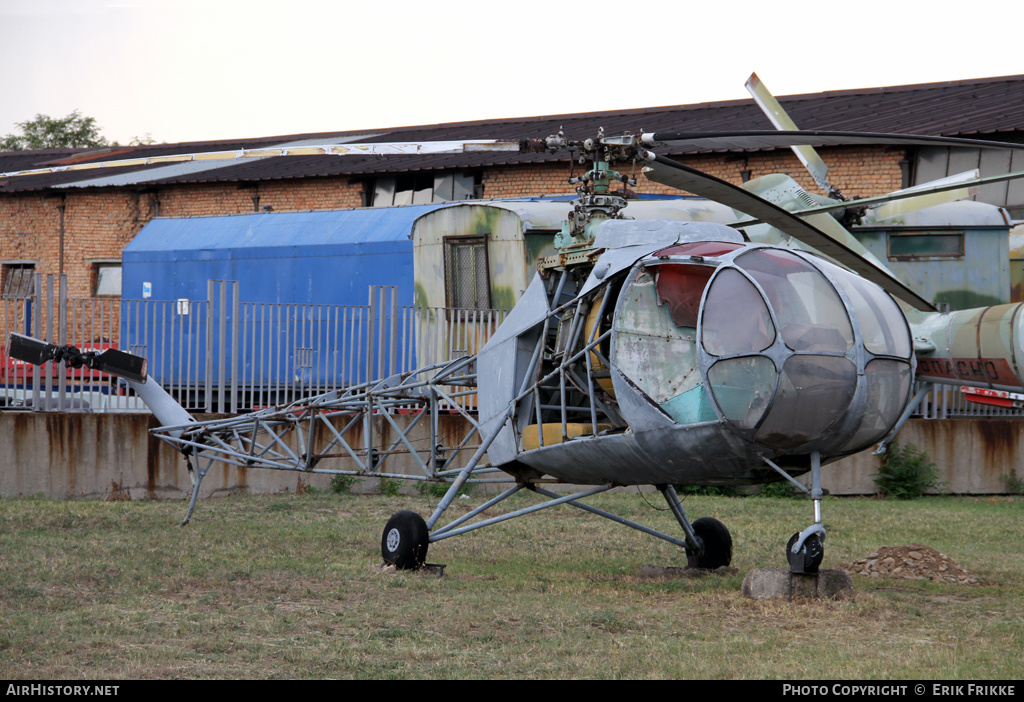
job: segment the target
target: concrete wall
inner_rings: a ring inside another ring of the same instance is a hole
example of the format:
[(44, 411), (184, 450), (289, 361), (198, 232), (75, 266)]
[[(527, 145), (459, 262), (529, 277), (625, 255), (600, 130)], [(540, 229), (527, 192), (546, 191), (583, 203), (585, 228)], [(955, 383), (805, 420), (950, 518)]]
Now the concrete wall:
[[(192, 492), (184, 458), (170, 447), (150, 437), (147, 431), (155, 425), (150, 414), (107, 414), (0, 412), (0, 498), (40, 494), (51, 498), (104, 497), (125, 489), (132, 499), (185, 499)], [(1024, 443), (1024, 420), (957, 420), (911, 420), (900, 433), (899, 442), (923, 448), (940, 469), (945, 491), (964, 494), (1007, 493), (1006, 474), (1024, 479), (1020, 450)], [(205, 477), (200, 497), (236, 492), (261, 493), (295, 491), (299, 484), (327, 489), (331, 476), (216, 465)], [(823, 468), (823, 487), (833, 494), (874, 494), (873, 474), (879, 470), (879, 458), (866, 451)], [(356, 492), (375, 489), (376, 479), (367, 478), (355, 488)]]
[[(186, 499), (192, 490), (184, 457), (171, 447), (149, 436), (149, 428), (157, 426), (150, 414), (118, 414), (0, 412), (0, 498), (40, 494), (50, 498), (105, 497), (118, 490), (127, 490), (131, 499)], [(239, 492), (265, 493), (295, 490), (299, 476), (283, 472), (238, 468), (216, 465), (203, 479), (201, 496)], [(323, 488), (329, 486), (330, 476), (301, 475), (304, 484)]]
[[(1024, 480), (1024, 463), (1021, 452), (1024, 447), (1024, 421), (1012, 419), (956, 419), (952, 420), (909, 420), (896, 439), (902, 446), (913, 445), (926, 451), (928, 460), (935, 463), (940, 473), (939, 480), (944, 482), (941, 491), (959, 494), (996, 494), (1009, 492), (1005, 476), (1011, 475)], [(825, 467), (823, 471), (823, 486), (833, 494), (873, 494), (875, 490), (872, 474), (880, 469), (880, 458), (866, 451)]]

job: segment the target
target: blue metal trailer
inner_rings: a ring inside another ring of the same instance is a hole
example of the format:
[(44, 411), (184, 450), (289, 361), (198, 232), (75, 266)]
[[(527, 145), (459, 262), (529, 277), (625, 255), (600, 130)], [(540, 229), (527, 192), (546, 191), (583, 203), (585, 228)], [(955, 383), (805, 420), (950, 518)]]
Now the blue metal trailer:
[[(154, 377), (189, 406), (211, 408), (214, 395), (221, 404), (229, 387), (240, 394), (237, 407), (276, 403), (315, 388), (362, 382), (376, 375), (390, 347), (406, 348), (401, 328), (396, 339), (375, 338), (395, 309), (412, 306), (414, 296), (412, 222), (441, 204), (390, 208), (186, 218), (154, 218), (123, 251), (121, 340), (124, 348), (147, 355)], [(367, 313), (371, 285), (391, 290), (387, 304), (375, 305), (372, 319)], [(227, 285), (209, 281), (236, 281)]]

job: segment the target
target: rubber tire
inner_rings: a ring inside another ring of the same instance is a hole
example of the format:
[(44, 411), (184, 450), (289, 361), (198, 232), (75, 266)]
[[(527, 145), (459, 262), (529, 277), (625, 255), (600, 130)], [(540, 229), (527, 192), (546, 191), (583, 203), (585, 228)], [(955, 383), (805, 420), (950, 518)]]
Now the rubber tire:
[(709, 517), (704, 517), (693, 521), (692, 526), (694, 533), (704, 542), (704, 552), (699, 557), (687, 550), (688, 567), (709, 570), (730, 565), (732, 554), (732, 540), (728, 530), (723, 523), (716, 519)]
[(393, 515), (386, 524), (381, 538), (381, 551), (384, 561), (401, 570), (413, 570), (422, 566), (425, 561), (429, 540), (429, 532), (425, 522), (421, 516), (413, 511), (403, 510)]
[(789, 540), (786, 547), (786, 556), (792, 573), (801, 574), (816, 574), (823, 559), (824, 553), (824, 546), (819, 534), (813, 534), (805, 540), (800, 552), (793, 554), (792, 547), (799, 538), (799, 533), (795, 533)]

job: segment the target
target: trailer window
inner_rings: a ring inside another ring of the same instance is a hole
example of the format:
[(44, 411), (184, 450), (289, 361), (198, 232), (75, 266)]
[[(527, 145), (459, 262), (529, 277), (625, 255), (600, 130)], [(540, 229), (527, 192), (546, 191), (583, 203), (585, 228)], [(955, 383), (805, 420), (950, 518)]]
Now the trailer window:
[(888, 234), (888, 257), (890, 261), (923, 261), (940, 259), (963, 259), (965, 254), (964, 233), (960, 232), (949, 233), (931, 232), (921, 232), (912, 234)]
[(445, 254), (446, 307), (462, 309), (490, 309), (491, 305), (486, 236), (474, 236), (472, 237), (448, 237), (444, 238)]

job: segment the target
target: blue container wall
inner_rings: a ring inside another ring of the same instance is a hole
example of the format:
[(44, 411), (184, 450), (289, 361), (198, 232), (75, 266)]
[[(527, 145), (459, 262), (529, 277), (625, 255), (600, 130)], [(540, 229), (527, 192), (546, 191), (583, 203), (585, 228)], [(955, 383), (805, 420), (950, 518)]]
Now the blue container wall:
[[(365, 380), (366, 359), (359, 355), (366, 343), (367, 323), (340, 306), (367, 306), (370, 286), (394, 286), (399, 306), (412, 306), (414, 297), (411, 221), (434, 206), (321, 213), (292, 213), (152, 221), (123, 252), (122, 295), (128, 311), (122, 321), (122, 337), (129, 349), (142, 345), (161, 384), (192, 383), (205, 372), (207, 280), (226, 280), (239, 282), (240, 328), (253, 336), (239, 341), (238, 381), (245, 384), (287, 383), (306, 384), (319, 378), (350, 383)], [(214, 292), (214, 333), (212, 341), (214, 383), (220, 381), (218, 358), (231, 359), (232, 300), (226, 306), (224, 349), (219, 342), (219, 284)], [(191, 300), (186, 316), (179, 313), (178, 300)]]
[(207, 280), (233, 280), (239, 282), (240, 300), (248, 302), (359, 305), (367, 305), (369, 285), (397, 286), (400, 305), (413, 305), (412, 242), (402, 242), (401, 249), (396, 244), (390, 252), (366, 253), (358, 246), (347, 246), (345, 251), (324, 247), (298, 255), (293, 251), (274, 258), (213, 258), (139, 261), (125, 252), (122, 276), (122, 298), (134, 300), (207, 300)]
[(128, 299), (169, 299), (205, 300), (207, 279), (239, 280), (242, 300), (256, 302), (335, 304), (365, 304), (368, 285), (398, 285), (403, 304), (412, 304), (412, 245), (409, 237), (413, 220), (437, 206), (327, 212), (266, 214), (184, 219), (156, 219), (149, 223), (123, 251), (122, 298)]

